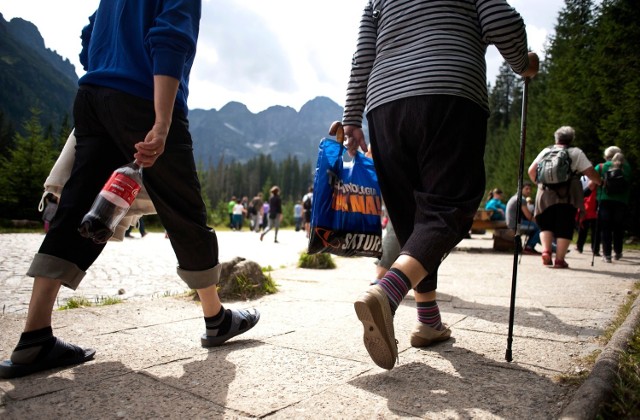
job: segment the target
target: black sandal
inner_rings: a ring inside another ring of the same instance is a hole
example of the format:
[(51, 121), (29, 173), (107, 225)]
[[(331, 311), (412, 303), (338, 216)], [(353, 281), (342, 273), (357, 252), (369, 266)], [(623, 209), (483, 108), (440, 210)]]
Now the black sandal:
[(88, 348), (84, 349), (78, 346), (68, 343), (63, 340), (56, 337), (56, 342), (49, 352), (45, 355), (32, 363), (26, 364), (16, 364), (8, 360), (0, 362), (0, 378), (8, 379), (25, 376), (37, 372), (55, 368), (73, 365), (83, 363), (90, 360), (95, 356), (96, 350)]
[(206, 333), (201, 336), (201, 345), (204, 347), (213, 347), (222, 345), (225, 342), (233, 337), (246, 332), (255, 326), (258, 322), (260, 318), (260, 314), (255, 308), (248, 309), (230, 309), (232, 318), (230, 329), (227, 333), (219, 336), (208, 336)]

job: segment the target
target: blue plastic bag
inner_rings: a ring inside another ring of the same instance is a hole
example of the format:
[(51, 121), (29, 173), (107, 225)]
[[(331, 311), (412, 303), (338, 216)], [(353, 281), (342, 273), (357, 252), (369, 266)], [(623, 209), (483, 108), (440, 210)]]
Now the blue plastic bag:
[(308, 253), (312, 254), (326, 252), (340, 256), (363, 256), (380, 258), (382, 254), (381, 197), (373, 161), (360, 152), (350, 161), (344, 161), (346, 149), (342, 144), (331, 138), (323, 138), (320, 143), (314, 183), (314, 190)]

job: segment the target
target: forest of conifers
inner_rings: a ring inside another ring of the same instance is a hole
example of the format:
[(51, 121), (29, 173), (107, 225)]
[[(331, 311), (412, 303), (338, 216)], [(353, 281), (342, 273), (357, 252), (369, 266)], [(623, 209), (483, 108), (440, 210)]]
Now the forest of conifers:
[[(620, 147), (632, 168), (637, 171), (640, 154), (640, 53), (640, 3), (636, 0), (604, 0), (599, 3), (589, 0), (565, 0), (565, 6), (558, 16), (554, 36), (548, 40), (546, 54), (542, 58), (540, 74), (530, 81), (526, 136), (525, 170), (541, 149), (553, 143), (553, 132), (561, 126), (570, 125), (577, 131), (574, 145), (582, 149), (594, 165), (603, 161), (602, 155), (605, 148), (612, 145)], [(24, 123), (26, 135), (20, 135), (10, 130), (0, 114), (0, 191), (0, 219), (40, 219), (36, 207), (42, 192), (42, 185), (56, 159), (69, 128), (67, 123), (55, 130), (41, 127), (34, 109), (34, 117)], [(244, 163), (219, 163), (199, 168), (205, 200), (215, 209), (222, 209), (232, 195), (253, 197), (259, 190), (265, 192), (276, 183), (281, 187), (285, 201), (299, 200), (313, 181), (314, 161), (302, 162), (293, 157), (277, 163), (265, 155)], [(522, 96), (523, 81), (504, 63), (496, 80), (489, 83), (490, 114), (485, 158), (487, 173), (487, 190), (498, 187), (505, 191), (507, 197), (516, 192), (520, 153)], [(638, 206), (640, 185), (635, 176), (627, 230), (635, 235), (639, 233), (640, 210)], [(464, 167), (459, 173), (464, 177)]]

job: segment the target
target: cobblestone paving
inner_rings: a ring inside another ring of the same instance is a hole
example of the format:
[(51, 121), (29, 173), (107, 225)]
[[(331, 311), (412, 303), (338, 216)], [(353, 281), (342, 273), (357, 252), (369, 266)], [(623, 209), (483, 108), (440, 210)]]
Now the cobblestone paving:
[[(120, 242), (110, 242), (100, 257), (88, 271), (86, 276), (76, 291), (65, 288), (60, 291), (58, 305), (62, 305), (71, 297), (84, 297), (91, 300), (117, 296), (131, 300), (184, 292), (188, 289), (176, 273), (177, 262), (169, 241), (162, 233), (150, 233), (143, 238), (136, 237)], [(32, 257), (37, 252), (44, 234), (0, 234), (0, 310), (4, 313), (17, 313), (26, 312), (30, 296), (32, 279), (25, 275), (31, 262)], [(238, 256), (252, 260), (264, 267), (269, 266), (276, 269), (295, 265), (307, 244), (304, 232), (297, 232), (286, 230), (279, 232), (278, 243), (273, 242), (273, 232), (269, 233), (261, 243), (258, 234), (246, 230), (241, 232), (218, 232), (220, 251), (220, 261), (224, 262)], [(119, 295), (121, 288), (125, 294)]]

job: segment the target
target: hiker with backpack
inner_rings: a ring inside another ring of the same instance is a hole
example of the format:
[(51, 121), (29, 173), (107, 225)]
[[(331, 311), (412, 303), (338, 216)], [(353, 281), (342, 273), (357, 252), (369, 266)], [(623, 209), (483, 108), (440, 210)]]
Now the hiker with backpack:
[[(562, 126), (554, 132), (555, 144), (542, 150), (534, 160), (527, 171), (532, 181), (536, 182), (538, 187), (535, 204), (535, 219), (541, 230), (540, 236), (542, 244), (542, 261), (544, 265), (551, 266), (555, 268), (568, 268), (565, 257), (573, 236), (575, 215), (577, 210), (583, 208), (583, 191), (580, 176), (584, 175), (597, 185), (601, 185), (601, 179), (592, 164), (582, 150), (571, 145), (575, 137), (575, 130), (568, 126)], [(556, 261), (552, 263), (552, 244), (556, 238)]]
[(600, 232), (603, 251), (603, 262), (612, 263), (612, 249), (616, 260), (621, 259), (623, 250), (624, 222), (630, 197), (631, 183), (631, 167), (624, 157), (620, 148), (612, 146), (606, 149), (604, 153), (605, 163), (598, 164), (595, 169), (602, 178), (603, 182), (597, 193), (598, 209), (598, 228)]

